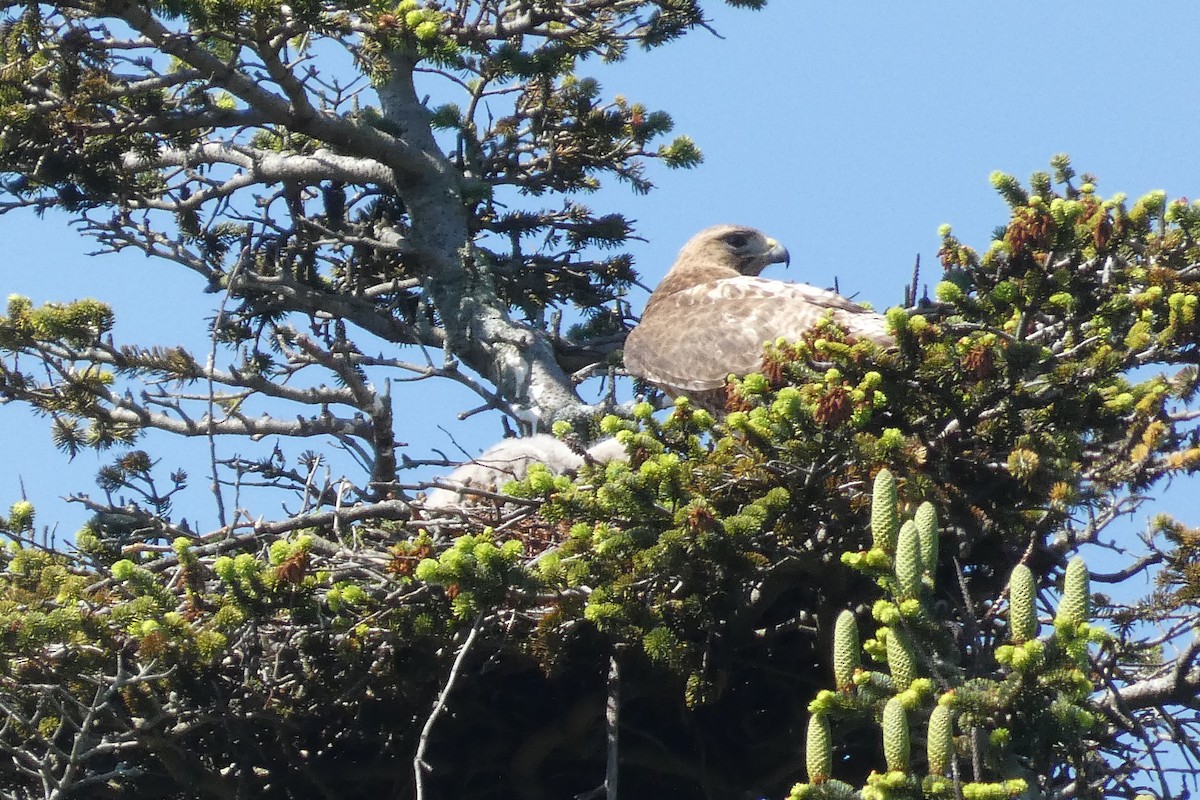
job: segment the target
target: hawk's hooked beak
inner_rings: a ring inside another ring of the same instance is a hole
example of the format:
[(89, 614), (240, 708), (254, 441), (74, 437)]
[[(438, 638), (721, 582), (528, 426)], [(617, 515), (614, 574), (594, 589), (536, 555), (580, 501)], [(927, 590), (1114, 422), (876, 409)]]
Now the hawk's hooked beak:
[(786, 248), (779, 243), (775, 239), (768, 237), (766, 242), (769, 247), (767, 255), (766, 263), (770, 264), (775, 263), (784, 263), (785, 267), (790, 265), (790, 255)]

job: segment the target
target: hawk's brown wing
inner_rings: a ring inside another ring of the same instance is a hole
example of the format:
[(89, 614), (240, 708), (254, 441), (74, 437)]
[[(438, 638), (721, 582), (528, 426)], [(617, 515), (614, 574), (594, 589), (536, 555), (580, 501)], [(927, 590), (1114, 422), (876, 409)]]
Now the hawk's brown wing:
[(892, 342), (882, 317), (837, 294), (810, 286), (748, 276), (741, 276), (700, 284), (656, 300), (627, 338), (624, 363), (630, 372), (677, 395), (722, 388), (729, 374), (742, 375), (759, 370), (764, 343), (778, 339), (798, 340), (828, 313), (854, 335), (888, 345)]

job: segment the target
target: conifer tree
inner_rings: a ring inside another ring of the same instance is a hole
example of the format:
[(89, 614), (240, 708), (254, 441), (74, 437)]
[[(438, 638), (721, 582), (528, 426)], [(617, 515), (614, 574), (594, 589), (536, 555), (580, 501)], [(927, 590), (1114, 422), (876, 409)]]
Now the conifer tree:
[[(0, 797), (363, 797), (560, 798), (620, 796), (1163, 797), (1191, 788), (1187, 758), (1198, 758), (1197, 530), (1161, 515), (1108, 573), (1084, 565), (1118, 519), (1153, 487), (1199, 469), (1200, 205), (1158, 194), (1105, 197), (1062, 156), (1032, 178), (992, 177), (1010, 212), (982, 254), (943, 229), (937, 298), (887, 311), (896, 349), (854, 341), (834, 324), (765, 348), (762, 371), (733, 381), (724, 417), (680, 401), (671, 409), (584, 401), (575, 379), (615, 369), (628, 315), (620, 297), (636, 273), (618, 247), (632, 234), (628, 219), (587, 209), (578, 198), (608, 177), (647, 191), (646, 159), (691, 167), (700, 155), (688, 138), (665, 139), (671, 119), (577, 76), (579, 62), (663, 45), (705, 22), (698, 0), (257, 3), (253, 0), (9, 4), (0, 34), (0, 158), (6, 211), (64, 209), (106, 250), (135, 249), (204, 277), (215, 308), (208, 353), (112, 341), (113, 312), (98, 299), (39, 306), (12, 296), (0, 320), (0, 396), (45, 417), (65, 453), (112, 448), (89, 524), (62, 550), (42, 543), (36, 508), (18, 500), (0, 522), (8, 543), (0, 557)], [(585, 464), (575, 477), (538, 468), (469, 511), (435, 518), (402, 480), (395, 444), (405, 434), (387, 378), (459, 381), (524, 432), (550, 429), (573, 444), (614, 436), (629, 459)], [(171, 507), (189, 479), (138, 440), (148, 430), (254, 445), (273, 438), (334, 442), (360, 459), (362, 474), (322, 483), (318, 450), (213, 460), (218, 526), (194, 531)], [(261, 486), (290, 510), (272, 515), (232, 494), (241, 485)], [(1155, 574), (1154, 592), (1129, 602), (1097, 590)], [(426, 104), (419, 81), (446, 78), (460, 97)], [(427, 362), (375, 354), (379, 341), (438, 354)], [(564, 334), (553, 312), (573, 304), (588, 318)]]

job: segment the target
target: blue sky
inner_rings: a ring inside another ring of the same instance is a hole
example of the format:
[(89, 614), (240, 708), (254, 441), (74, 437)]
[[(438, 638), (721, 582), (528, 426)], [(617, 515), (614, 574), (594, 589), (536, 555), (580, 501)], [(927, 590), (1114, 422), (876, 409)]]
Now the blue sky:
[[(1196, 135), (1200, 64), (1200, 5), (1177, 3), (810, 3), (776, 0), (758, 14), (712, 4), (711, 13), (722, 40), (702, 31), (650, 54), (636, 53), (623, 65), (584, 64), (583, 71), (599, 79), (607, 95), (619, 94), (673, 114), (677, 132), (693, 136), (704, 151), (705, 163), (693, 171), (650, 170), (659, 189), (641, 198), (616, 185), (587, 200), (597, 210), (621, 210), (639, 221), (633, 251), (646, 283), (653, 286), (689, 235), (714, 222), (737, 222), (755, 225), (786, 244), (793, 255), (791, 270), (773, 275), (842, 289), (881, 308), (898, 302), (918, 253), (925, 266), (923, 282), (936, 283), (937, 227), (950, 222), (963, 240), (985, 248), (992, 229), (1006, 221), (1006, 208), (987, 183), (990, 171), (1000, 169), (1025, 177), (1059, 152), (1070, 152), (1078, 169), (1099, 175), (1098, 192), (1138, 194), (1161, 187), (1171, 196), (1200, 196)], [(218, 300), (179, 268), (135, 256), (88, 258), (89, 243), (56, 218), (22, 213), (0, 218), (6, 253), (0, 265), (0, 292), (28, 294), (37, 302), (93, 296), (113, 303), (118, 313), (117, 340), (145, 344), (202, 343), (203, 321)], [(18, 479), (39, 509), (39, 520), (69, 535), (87, 515), (56, 500), (71, 491), (93, 491), (92, 477), (104, 458), (85, 453), (70, 464), (50, 443), (47, 422), (11, 405), (0, 409), (0, 442), (8, 455), (0, 465), (0, 504), (19, 497)], [(500, 438), (499, 419), (482, 415), (460, 424), (453, 414), (477, 404), (471, 395), (447, 389), (432, 397), (421, 386), (400, 398), (401, 435), (412, 458), (428, 457), (435, 446), (454, 454), (447, 431), (472, 453)], [(145, 445), (170, 444), (163, 468), (196, 463), (204, 445), (155, 437)], [(191, 502), (205, 515), (204, 478), (195, 467)], [(221, 443), (223, 456), (243, 451), (244, 443)], [(278, 500), (255, 513), (278, 515)], [(630, 298), (636, 309), (645, 301), (640, 291)]]

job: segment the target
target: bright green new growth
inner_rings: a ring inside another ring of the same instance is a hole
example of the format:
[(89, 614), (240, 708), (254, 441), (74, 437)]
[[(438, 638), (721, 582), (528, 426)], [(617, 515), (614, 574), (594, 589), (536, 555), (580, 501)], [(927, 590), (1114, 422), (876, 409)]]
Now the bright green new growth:
[(949, 706), (939, 704), (934, 707), (929, 720), (927, 740), (927, 756), (929, 773), (933, 775), (945, 775), (950, 769), (950, 763), (953, 751), (953, 711)]
[(1019, 564), (1013, 570), (1009, 585), (1010, 601), (1009, 620), (1011, 641), (1015, 644), (1021, 644), (1034, 638), (1037, 634), (1037, 622), (1035, 606), (1035, 596), (1036, 592), (1033, 574), (1024, 564)]
[(860, 652), (861, 648), (856, 618), (850, 610), (843, 610), (835, 622), (833, 655), (835, 684), (839, 691), (847, 691), (853, 686), (854, 674), (861, 667)]
[(910, 739), (907, 713), (899, 697), (892, 697), (884, 706), (882, 721), (884, 755), (888, 770), (903, 772), (909, 770), (910, 750)]
[(932, 582), (936, 573), (939, 550), (938, 519), (936, 510), (932, 503), (926, 501), (919, 506), (914, 516), (914, 522), (916, 526), (919, 538), (920, 558), (923, 570), (930, 580), (932, 589)]
[(1066, 570), (1062, 597), (1055, 621), (1056, 625), (1075, 626), (1088, 621), (1090, 596), (1088, 570), (1082, 557), (1077, 556), (1069, 562)]
[(916, 524), (910, 520), (906, 520), (901, 527), (896, 544), (895, 562), (894, 569), (897, 586), (896, 595), (902, 601), (919, 597), (921, 589), (921, 579), (923, 571), (918, 530)]
[(1027, 783), (1022, 779), (1012, 779), (996, 783), (972, 783), (964, 784), (962, 788), (962, 797), (966, 800), (1007, 800), (1021, 795), (1027, 788)]
[(32, 530), (36, 512), (33, 504), (26, 500), (21, 500), (12, 504), (10, 508), (9, 517), (7, 522), (8, 530), (15, 531), (21, 531)]
[(873, 547), (890, 552), (894, 551), (899, 526), (897, 504), (897, 492), (895, 479), (889, 470), (881, 469), (874, 480), (871, 523)]
[(832, 741), (827, 716), (823, 713), (815, 713), (810, 717), (807, 730), (806, 745), (806, 767), (810, 783), (815, 784), (823, 783), (830, 778), (832, 770)]

